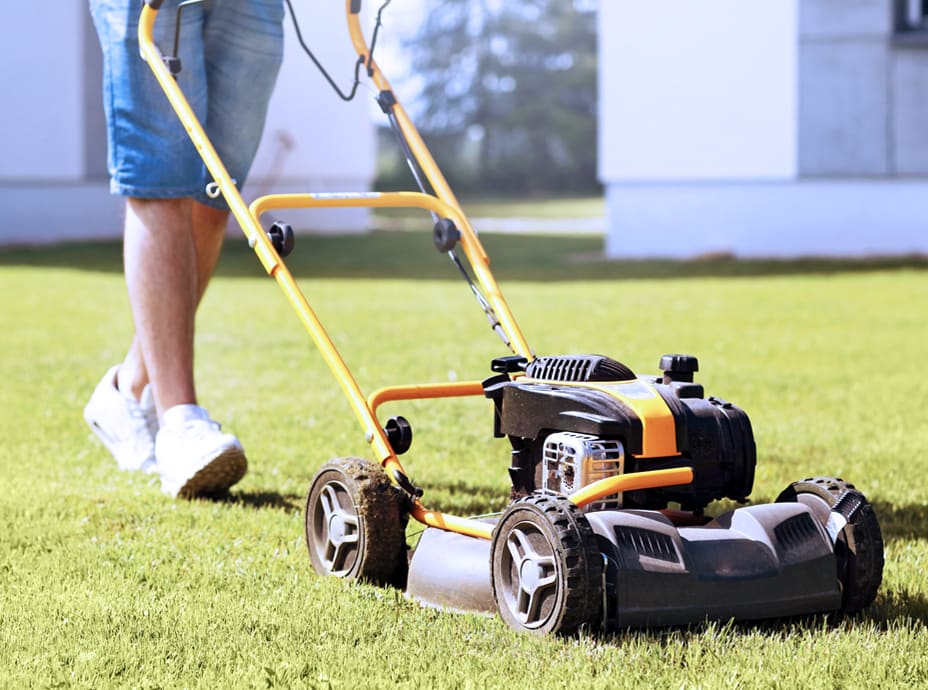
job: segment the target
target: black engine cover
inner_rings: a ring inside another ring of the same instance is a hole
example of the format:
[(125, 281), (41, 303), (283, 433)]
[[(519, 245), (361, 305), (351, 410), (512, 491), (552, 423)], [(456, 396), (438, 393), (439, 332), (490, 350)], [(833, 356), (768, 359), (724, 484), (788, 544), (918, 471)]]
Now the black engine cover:
[[(678, 456), (638, 458), (642, 452), (642, 424), (636, 413), (619, 399), (599, 389), (585, 387), (573, 375), (570, 382), (519, 378), (513, 380), (504, 375), (485, 381), (485, 394), (495, 402), (495, 435), (509, 437), (513, 447), (513, 464), (510, 470), (514, 495), (523, 495), (538, 489), (543, 445), (548, 435), (555, 432), (568, 431), (621, 440), (626, 450), (625, 473), (685, 466), (693, 467), (694, 479), (691, 485), (626, 492), (624, 498), (625, 508), (662, 508), (672, 501), (687, 510), (698, 510), (714, 500), (725, 498), (743, 501), (752, 490), (756, 460), (755, 444), (749, 418), (743, 410), (718, 398), (693, 397), (702, 393), (701, 386), (646, 377), (639, 378), (658, 392), (673, 415)], [(630, 371), (621, 364), (607, 366), (609, 371)], [(544, 372), (556, 371), (549, 358), (541, 358), (546, 361)], [(590, 356), (572, 355), (570, 362)]]

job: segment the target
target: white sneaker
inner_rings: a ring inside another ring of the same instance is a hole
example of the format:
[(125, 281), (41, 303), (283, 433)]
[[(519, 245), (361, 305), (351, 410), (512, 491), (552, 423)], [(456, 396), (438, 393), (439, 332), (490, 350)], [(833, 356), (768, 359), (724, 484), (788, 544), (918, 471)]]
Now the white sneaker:
[(158, 430), (158, 419), (150, 386), (146, 386), (139, 401), (122, 394), (116, 387), (117, 364), (108, 370), (95, 389), (84, 410), (84, 419), (115, 459), (119, 468), (123, 470), (141, 470), (147, 473), (155, 472), (155, 436)]
[(222, 432), (219, 424), (212, 420), (204, 409), (195, 405), (178, 405), (166, 411), (155, 441), (155, 454), (164, 492), (175, 497), (192, 498), (198, 495), (221, 492), (238, 482), (247, 472), (247, 460), (242, 445), (234, 435)]

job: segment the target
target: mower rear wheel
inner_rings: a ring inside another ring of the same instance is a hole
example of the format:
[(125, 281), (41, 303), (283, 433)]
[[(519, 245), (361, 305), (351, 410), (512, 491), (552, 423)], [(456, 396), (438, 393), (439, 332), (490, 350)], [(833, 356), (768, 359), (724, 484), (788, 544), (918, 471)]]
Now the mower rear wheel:
[(315, 475), (308, 493), (305, 512), (305, 535), (311, 563), (316, 573), (404, 587), (407, 563), (405, 535), (404, 499), (379, 464), (360, 458), (338, 458), (324, 465)]
[(564, 496), (535, 494), (525, 497), (511, 504), (501, 517), (494, 531), (491, 546), (491, 581), (493, 593), (501, 618), (514, 629), (542, 633), (572, 634), (585, 624), (601, 620), (603, 603), (603, 560), (592, 528), (580, 510)]
[(848, 522), (837, 531), (834, 547), (837, 564), (837, 577), (842, 586), (842, 611), (853, 614), (865, 608), (874, 600), (882, 578), (884, 562), (882, 534), (873, 508), (866, 498), (854, 485), (839, 478), (829, 477), (815, 477), (792, 483), (779, 496), (776, 502), (799, 502), (805, 504), (828, 530), (833, 511), (843, 516)]

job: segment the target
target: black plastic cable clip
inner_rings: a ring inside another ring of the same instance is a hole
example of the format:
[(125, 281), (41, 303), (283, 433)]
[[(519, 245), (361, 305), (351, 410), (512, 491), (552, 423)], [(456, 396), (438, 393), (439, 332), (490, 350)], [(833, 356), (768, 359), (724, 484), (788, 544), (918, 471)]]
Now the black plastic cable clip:
[(182, 68), (182, 64), (180, 58), (176, 56), (163, 56), (162, 58), (163, 62), (172, 76), (176, 78)]
[(433, 231), (433, 241), (437, 250), (443, 253), (453, 250), (461, 237), (461, 233), (452, 220), (447, 218), (441, 218), (435, 223)]
[(512, 355), (495, 358), (491, 361), (491, 370), (498, 373), (507, 374), (520, 372), (524, 372), (528, 364), (528, 359), (520, 355)]
[(383, 113), (389, 115), (394, 107), (398, 102), (393, 92), (389, 90), (383, 90), (379, 92), (376, 100)]
[(412, 498), (415, 499), (421, 498), (424, 493), (422, 489), (414, 486), (405, 474), (400, 471), (395, 469), (393, 472), (393, 477), (397, 485)]

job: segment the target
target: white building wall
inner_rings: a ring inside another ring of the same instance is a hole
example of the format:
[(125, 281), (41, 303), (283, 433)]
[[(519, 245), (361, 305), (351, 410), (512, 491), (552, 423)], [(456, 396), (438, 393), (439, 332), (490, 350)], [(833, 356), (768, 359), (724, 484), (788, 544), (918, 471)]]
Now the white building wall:
[(799, 72), (799, 147), (800, 174), (807, 176), (882, 176), (893, 172), (893, 148), (888, 134), (891, 96), (889, 71), (892, 52), (889, 39), (892, 19), (891, 0), (800, 0), (800, 21), (797, 32), (800, 49)]
[[(300, 48), (289, 15), (285, 21), (285, 57), (270, 104), (264, 138), (257, 154), (249, 184), (243, 191), (246, 199), (268, 193), (369, 191), (376, 171), (376, 133), (371, 117), (371, 92), (363, 81), (355, 99), (347, 103), (340, 99)], [(314, 3), (311, 8), (302, 3), (294, 2), (304, 39), (344, 93), (350, 90), (357, 58), (348, 35), (344, 1)], [(360, 232), (370, 229), (370, 213), (366, 208), (351, 209), (274, 212), (275, 216), (289, 221), (297, 228), (309, 228), (316, 231)]]
[[(83, 87), (83, 64), (74, 57), (81, 55), (83, 14), (87, 11), (83, 3), (68, 1), (55, 9), (56, 20), (47, 24), (43, 19), (41, 33), (23, 28), (35, 24), (34, 19), (27, 19), (28, 5), (11, 3), (4, 7), (4, 15), (11, 11), (17, 16), (0, 21), (0, 44), (4, 54), (4, 66), (0, 73), (0, 91), (6, 95), (3, 118), (7, 120), (0, 130), (0, 181), (54, 180), (75, 182), (84, 175), (83, 134), (85, 119), (82, 105)], [(45, 46), (55, 46), (56, 50), (47, 50)]]
[(928, 43), (893, 38), (893, 0), (671, 0), (661, 3), (639, 3), (632, 0), (602, 0), (600, 5), (601, 179), (606, 187), (608, 222), (606, 250), (611, 257), (665, 256), (682, 258), (723, 251), (748, 256), (858, 255), (928, 252), (928, 177), (928, 129), (923, 125), (928, 101)]
[[(102, 104), (100, 50), (85, 1), (57, 3), (54, 11), (43, 16), (40, 31), (22, 29), (36, 26), (34, 4), (10, 3), (0, 24), (0, 57), (5, 65), (0, 74), (0, 84), (9, 101), (0, 113), (0, 244), (58, 242), (63, 240), (119, 237), (121, 233), (123, 200), (109, 195)], [(375, 172), (375, 135), (363, 89), (357, 101), (347, 105), (338, 100), (300, 52), (288, 19), (284, 62), (273, 100), (264, 139), (244, 195), (247, 199), (260, 193), (288, 191), (368, 190)], [(354, 55), (347, 35), (343, 3), (322, 3), (303, 19), (304, 34), (320, 57), (345, 84), (353, 72)], [(363, 231), (369, 227), (369, 214), (364, 208), (321, 212), (296, 212), (286, 217), (297, 227), (317, 231)]]
[(724, 0), (653, 2), (634, 0), (603, 0), (600, 5), (601, 49), (600, 120), (603, 126), (600, 154), (600, 176), (611, 181), (699, 180), (744, 178), (781, 179), (796, 174), (796, 138), (796, 9), (794, 0)]

